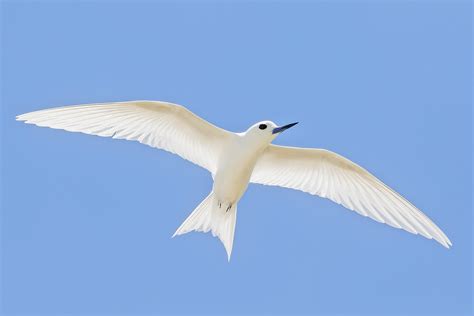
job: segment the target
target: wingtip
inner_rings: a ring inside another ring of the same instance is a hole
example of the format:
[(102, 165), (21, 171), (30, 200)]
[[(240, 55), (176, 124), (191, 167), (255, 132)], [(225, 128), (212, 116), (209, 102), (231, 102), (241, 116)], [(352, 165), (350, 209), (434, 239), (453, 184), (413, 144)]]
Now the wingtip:
[(33, 112), (28, 112), (30, 113), (26, 113), (20, 114), (15, 116), (15, 120), (18, 121), (26, 123), (30, 123), (31, 124), (29, 120), (30, 118), (31, 120), (31, 115), (28, 115), (32, 113)]
[(450, 249), (452, 246), (452, 244), (450, 240), (446, 238), (446, 239), (441, 240), (443, 241), (438, 240), (438, 241), (441, 245), (447, 249)]
[(450, 249), (452, 246), (453, 245), (450, 239), (441, 231), (442, 235), (440, 239), (438, 239), (438, 242), (444, 246), (445, 248)]
[(232, 252), (232, 247), (231, 245), (229, 249), (228, 246), (223, 247), (225, 248), (227, 256), (228, 261), (229, 263), (231, 258)]
[(452, 245), (452, 243), (448, 240), (444, 246), (446, 249), (451, 249)]

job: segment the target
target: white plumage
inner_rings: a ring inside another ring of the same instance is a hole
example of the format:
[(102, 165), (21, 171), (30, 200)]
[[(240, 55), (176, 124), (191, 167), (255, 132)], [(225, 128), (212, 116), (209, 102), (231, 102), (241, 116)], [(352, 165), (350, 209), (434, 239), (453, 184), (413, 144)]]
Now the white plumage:
[(17, 119), (25, 123), (106, 137), (131, 140), (174, 153), (208, 170), (212, 174), (214, 181), (213, 190), (177, 230), (175, 236), (195, 230), (205, 232), (210, 231), (222, 241), (230, 258), (233, 243), (238, 202), (244, 193), (249, 182), (290, 188), (327, 198), (372, 219), (437, 241), (448, 249), (451, 245), (450, 239), (429, 218), (409, 202), (360, 166), (337, 154), (323, 149), (302, 148), (278, 146), (271, 143), (278, 134), (295, 124), (279, 127), (270, 121), (258, 122), (242, 133), (233, 133), (215, 126), (197, 116), (182, 106), (170, 103), (153, 101), (132, 101), (72, 106), (49, 109), (19, 115)]
[(255, 167), (252, 175), (251, 182), (267, 185), (272, 185), (290, 188), (327, 198), (352, 210), (363, 216), (367, 216), (379, 222), (384, 223), (396, 228), (400, 228), (415, 234), (420, 234), (429, 239), (433, 238), (449, 249), (451, 243), (445, 234), (425, 215), (409, 202), (366, 170), (340, 155), (324, 149), (299, 148), (270, 145)]

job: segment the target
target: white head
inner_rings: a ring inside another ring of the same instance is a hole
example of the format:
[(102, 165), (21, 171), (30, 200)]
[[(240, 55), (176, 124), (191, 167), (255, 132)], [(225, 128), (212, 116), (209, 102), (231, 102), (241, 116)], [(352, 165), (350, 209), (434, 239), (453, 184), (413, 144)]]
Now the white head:
[(245, 137), (252, 140), (256, 143), (263, 145), (266, 145), (272, 142), (280, 133), (289, 128), (299, 123), (297, 122), (293, 123), (282, 126), (277, 125), (271, 121), (261, 121), (251, 126), (245, 133)]

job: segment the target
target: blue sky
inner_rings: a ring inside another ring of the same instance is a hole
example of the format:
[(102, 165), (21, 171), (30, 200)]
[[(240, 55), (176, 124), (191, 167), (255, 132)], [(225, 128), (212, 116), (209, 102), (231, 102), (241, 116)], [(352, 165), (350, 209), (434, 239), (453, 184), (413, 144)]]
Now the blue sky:
[[(372, 1), (256, 2), (137, 2), (87, 1), (80, 2), (2, 1), (2, 176), (1, 283), (2, 313), (8, 315), (221, 315), (268, 314), (295, 315), (472, 315), (472, 44), (471, 5), (469, 1), (394, 1), (377, 3)], [(281, 124), (300, 120), (300, 124), (279, 137), (275, 143), (332, 149), (364, 166), (419, 207), (445, 231), (455, 245), (448, 251), (435, 242), (371, 221), (329, 201), (296, 191), (251, 185), (240, 203), (233, 256), (228, 264), (223, 246), (208, 234), (193, 233), (171, 239), (173, 232), (212, 188), (209, 173), (175, 156), (137, 143), (107, 139), (24, 125), (14, 120), (15, 115), (45, 107), (136, 99), (164, 100), (182, 104), (209, 121), (233, 131), (242, 131), (255, 122), (266, 118)]]

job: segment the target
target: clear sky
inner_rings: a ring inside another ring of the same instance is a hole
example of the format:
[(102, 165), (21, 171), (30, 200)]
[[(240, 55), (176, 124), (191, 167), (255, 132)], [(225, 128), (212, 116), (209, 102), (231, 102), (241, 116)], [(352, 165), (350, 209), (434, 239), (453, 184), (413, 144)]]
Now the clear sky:
[[(242, 315), (247, 314), (314, 315), (472, 315), (472, 57), (471, 4), (467, 1), (376, 1), (252, 2), (138, 2), (84, 1), (80, 2), (2, 1), (2, 164), (1, 295), (4, 315)], [(171, 239), (173, 232), (210, 190), (212, 183), (207, 171), (166, 152), (131, 142), (114, 140), (25, 125), (14, 120), (15, 115), (47, 107), (135, 99), (165, 100), (181, 104), (213, 123), (233, 131), (242, 131), (259, 120), (270, 119), (279, 124), (301, 122), (276, 140), (278, 144), (325, 148), (338, 152), (364, 166), (419, 207), (443, 229), (455, 245), (449, 250), (430, 240), (373, 222), (332, 202), (297, 191), (252, 185), (240, 202), (233, 256), (229, 264), (223, 246), (209, 234), (193, 233)]]

